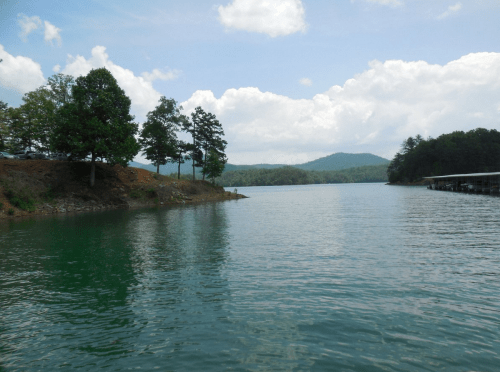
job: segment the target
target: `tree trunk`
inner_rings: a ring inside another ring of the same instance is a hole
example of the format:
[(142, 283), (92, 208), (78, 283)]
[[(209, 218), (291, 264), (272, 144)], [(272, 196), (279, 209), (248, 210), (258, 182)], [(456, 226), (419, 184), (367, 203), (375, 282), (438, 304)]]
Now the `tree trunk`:
[(181, 160), (179, 157), (178, 166), (178, 180), (180, 180), (180, 172)]
[(195, 161), (193, 156), (193, 161), (192, 165), (193, 171), (193, 175), (192, 179), (194, 182), (195, 178)]
[(161, 164), (157, 163), (157, 174), (159, 174), (159, 169), (160, 165)]
[[(205, 150), (204, 159), (204, 167), (206, 164), (207, 154), (207, 150)], [(205, 179), (205, 173), (204, 169), (202, 173), (203, 175), (203, 182)]]
[(90, 186), (93, 187), (95, 183), (95, 158), (96, 160), (94, 153), (92, 153), (91, 165), (90, 182)]

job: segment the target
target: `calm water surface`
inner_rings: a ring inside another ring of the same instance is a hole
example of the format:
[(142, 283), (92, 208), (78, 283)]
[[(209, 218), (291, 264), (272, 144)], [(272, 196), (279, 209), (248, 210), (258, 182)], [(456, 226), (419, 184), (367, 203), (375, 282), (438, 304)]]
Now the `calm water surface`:
[(239, 188), (249, 199), (191, 206), (129, 211), (117, 211), (29, 220), (0, 222), (0, 371), (104, 370), (241, 371), (500, 371), (500, 197), (432, 191), (422, 188), (391, 187), (380, 184)]

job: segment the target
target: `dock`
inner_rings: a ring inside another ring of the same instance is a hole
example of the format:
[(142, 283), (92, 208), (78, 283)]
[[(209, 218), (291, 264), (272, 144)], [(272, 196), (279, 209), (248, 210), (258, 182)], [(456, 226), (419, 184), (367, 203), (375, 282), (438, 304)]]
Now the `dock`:
[(494, 172), (492, 173), (484, 173), (462, 174), (440, 176), (422, 177), (430, 182), (428, 188), (434, 190), (443, 190), (461, 192), (479, 193), (488, 194), (499, 194), (500, 176), (500, 172)]

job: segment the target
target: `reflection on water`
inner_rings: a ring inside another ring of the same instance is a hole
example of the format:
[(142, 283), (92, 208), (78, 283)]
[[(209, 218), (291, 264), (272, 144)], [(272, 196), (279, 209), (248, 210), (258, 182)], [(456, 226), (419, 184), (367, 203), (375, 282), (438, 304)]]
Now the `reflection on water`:
[(375, 184), (248, 188), (240, 191), (252, 198), (219, 203), (134, 211), (118, 211), (1, 223), (0, 233), (0, 371), (49, 370), (67, 368), (117, 370), (135, 369), (186, 370), (331, 370), (354, 371), (465, 370), (493, 371), (499, 364), (500, 315), (499, 284), (500, 265), (499, 198), (430, 191), (422, 188), (397, 188)]

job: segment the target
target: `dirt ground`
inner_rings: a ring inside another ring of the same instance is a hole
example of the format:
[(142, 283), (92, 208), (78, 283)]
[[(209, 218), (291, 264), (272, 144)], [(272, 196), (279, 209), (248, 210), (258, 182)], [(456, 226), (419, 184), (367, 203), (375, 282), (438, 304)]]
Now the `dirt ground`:
[[(134, 208), (147, 206), (192, 203), (240, 198), (244, 196), (224, 191), (223, 187), (211, 185), (208, 181), (195, 181), (179, 180), (147, 171), (143, 169), (96, 163), (95, 186), (90, 188), (90, 163), (49, 160), (2, 160), (0, 162), (0, 218), (18, 217), (36, 214), (62, 213), (120, 208)], [(35, 200), (35, 211), (26, 211), (11, 203), (13, 194), (25, 199)]]

